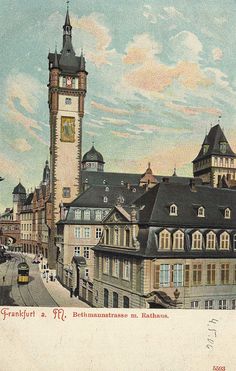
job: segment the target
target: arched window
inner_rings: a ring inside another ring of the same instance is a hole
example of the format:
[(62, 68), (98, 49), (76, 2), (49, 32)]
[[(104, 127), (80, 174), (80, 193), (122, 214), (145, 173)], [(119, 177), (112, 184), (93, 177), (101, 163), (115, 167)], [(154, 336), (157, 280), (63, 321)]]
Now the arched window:
[(223, 232), (220, 236), (220, 249), (228, 250), (230, 246), (230, 237), (228, 233), (227, 232)]
[(201, 206), (201, 207), (198, 208), (198, 215), (196, 216), (201, 217), (205, 217), (205, 208)]
[(210, 231), (211, 232), (207, 233), (206, 238), (206, 248), (209, 249), (215, 249), (216, 241), (216, 236), (214, 232)]
[(177, 206), (174, 204), (173, 203), (170, 207), (169, 215), (173, 216), (177, 216), (178, 215), (177, 212)]
[(192, 249), (201, 249), (202, 247), (202, 234), (198, 231), (197, 231), (193, 233), (192, 238)]
[(116, 226), (114, 229), (114, 245), (117, 245), (115, 246), (119, 245), (119, 230)]
[(176, 250), (183, 250), (184, 248), (184, 233), (181, 231), (179, 230), (175, 232), (173, 236), (173, 249)]
[(109, 187), (107, 185), (105, 188), (106, 193), (107, 192), (109, 192)]
[(107, 289), (104, 289), (104, 307), (107, 308), (108, 308), (109, 300), (109, 293)]
[(224, 218), (226, 219), (230, 219), (231, 217), (231, 210), (228, 208), (226, 208), (224, 212)]
[(118, 294), (115, 292), (113, 292), (113, 308), (118, 308)]
[(124, 296), (123, 299), (123, 307), (125, 308), (129, 308), (129, 298), (126, 296)]
[(166, 230), (164, 230), (160, 232), (159, 237), (159, 245), (160, 249), (167, 250), (171, 249), (170, 248), (170, 232)]
[(109, 197), (105, 196), (103, 198), (104, 203), (107, 203), (108, 202), (108, 198)]
[(125, 237), (124, 242), (125, 240), (125, 246), (129, 247), (130, 245), (130, 229), (128, 228), (126, 229), (125, 230)]

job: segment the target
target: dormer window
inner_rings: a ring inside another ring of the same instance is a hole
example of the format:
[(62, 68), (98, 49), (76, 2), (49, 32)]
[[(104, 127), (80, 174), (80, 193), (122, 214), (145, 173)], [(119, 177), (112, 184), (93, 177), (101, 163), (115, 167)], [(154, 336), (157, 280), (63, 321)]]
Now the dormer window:
[(198, 208), (198, 212), (197, 216), (200, 217), (205, 217), (205, 208), (201, 206), (201, 207)]
[(231, 210), (228, 208), (226, 208), (224, 212), (224, 218), (226, 219), (230, 219), (231, 217)]
[(136, 192), (136, 188), (133, 188), (132, 192), (133, 190), (134, 194)]
[(106, 180), (103, 180), (103, 184), (105, 185), (106, 184)]
[(178, 215), (177, 210), (177, 206), (174, 204), (173, 203), (170, 207), (169, 215), (172, 216), (177, 216)]
[(122, 187), (124, 185), (124, 181), (122, 179), (121, 183)]
[(108, 192), (109, 192), (109, 187), (105, 187), (105, 191)]
[(108, 202), (108, 197), (106, 196), (103, 197), (103, 202), (106, 203)]
[(227, 147), (227, 143), (225, 142), (220, 142), (220, 152), (224, 154), (226, 153)]
[(84, 220), (90, 220), (90, 211), (91, 210), (88, 209), (84, 210)]
[(203, 154), (206, 154), (208, 152), (209, 146), (208, 144), (207, 144), (203, 146)]

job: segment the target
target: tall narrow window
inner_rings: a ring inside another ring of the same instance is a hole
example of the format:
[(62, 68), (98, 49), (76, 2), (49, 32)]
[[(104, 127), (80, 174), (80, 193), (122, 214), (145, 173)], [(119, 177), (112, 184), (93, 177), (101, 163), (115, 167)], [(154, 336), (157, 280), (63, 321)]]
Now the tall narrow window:
[(84, 247), (84, 258), (89, 259), (90, 255), (90, 248), (88, 247)]
[(76, 220), (80, 220), (81, 218), (81, 210), (80, 209), (76, 209), (75, 212), (75, 218)]
[(118, 294), (115, 292), (113, 292), (113, 308), (118, 308)]
[(130, 245), (130, 229), (126, 228), (128, 229), (125, 229), (125, 246), (129, 247)]
[(201, 264), (194, 264), (193, 267), (193, 285), (196, 286), (200, 285), (201, 283), (201, 277), (202, 273), (201, 268)]
[(109, 293), (107, 289), (104, 289), (104, 307), (107, 308), (108, 308), (109, 304)]
[(206, 248), (209, 249), (215, 249), (216, 241), (216, 236), (214, 232), (210, 231), (211, 232), (207, 233), (206, 238)]
[(207, 284), (211, 285), (215, 285), (215, 276), (216, 268), (215, 264), (207, 264)]
[(219, 309), (224, 310), (228, 309), (227, 308), (227, 300), (225, 299), (221, 300), (219, 300)]
[(79, 239), (80, 237), (81, 239), (81, 228), (79, 227), (75, 227), (74, 230), (74, 234), (75, 238)]
[(84, 220), (90, 220), (90, 211), (91, 210), (88, 209), (84, 210)]
[(160, 267), (160, 287), (169, 287), (170, 285), (170, 265), (168, 264), (161, 264)]
[(102, 228), (96, 228), (95, 235), (96, 239), (100, 239), (102, 235)]
[(229, 284), (229, 264), (221, 264), (221, 284)]
[(108, 244), (109, 246), (110, 242), (109, 233), (109, 229), (107, 228), (105, 232), (105, 244)]
[(113, 276), (118, 278), (119, 276), (119, 262), (118, 258), (113, 258), (112, 263), (112, 274)]
[(119, 244), (119, 229), (118, 228), (114, 228), (114, 245), (118, 246)]
[(231, 210), (228, 208), (226, 208), (224, 212), (224, 218), (226, 219), (230, 219), (231, 217)]
[(233, 248), (236, 249), (236, 234), (234, 234), (233, 239)]
[(80, 254), (80, 247), (75, 247), (74, 250), (74, 254), (77, 256), (81, 255)]
[(179, 287), (183, 286), (183, 265), (181, 264), (174, 264), (173, 267), (173, 282), (175, 287)]
[(176, 231), (173, 236), (173, 249), (176, 250), (183, 250), (184, 248), (184, 233), (181, 231)]
[(164, 231), (160, 232), (159, 237), (159, 245), (160, 249), (165, 250), (169, 250), (170, 248), (170, 241), (171, 243), (170, 236), (170, 232), (166, 230), (162, 230)]
[(131, 273), (131, 266), (130, 261), (129, 261), (125, 259), (123, 261), (123, 279), (130, 281)]
[(85, 227), (84, 230), (84, 238), (90, 238), (91, 236), (91, 231), (90, 227)]
[(223, 232), (220, 236), (220, 249), (224, 250), (228, 250), (230, 246), (230, 237), (228, 233), (227, 232)]
[(104, 258), (103, 256), (103, 273), (105, 274), (109, 274), (109, 257), (105, 256)]
[(177, 216), (178, 214), (178, 210), (176, 205), (174, 204), (173, 203), (170, 207), (169, 214), (171, 216)]
[(198, 231), (197, 231), (192, 234), (192, 249), (194, 249), (194, 250), (198, 249), (198, 250), (202, 248), (202, 234)]

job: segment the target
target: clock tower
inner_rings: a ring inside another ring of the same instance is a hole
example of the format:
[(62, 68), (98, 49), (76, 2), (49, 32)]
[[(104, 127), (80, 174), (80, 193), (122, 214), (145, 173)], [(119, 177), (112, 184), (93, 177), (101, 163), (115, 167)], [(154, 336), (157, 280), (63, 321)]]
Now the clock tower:
[(81, 180), (81, 157), (82, 135), (82, 119), (84, 115), (84, 100), (86, 95), (87, 83), (87, 73), (85, 67), (85, 59), (82, 52), (80, 56), (76, 56), (72, 43), (72, 27), (70, 22), (69, 9), (67, 9), (65, 21), (63, 28), (63, 44), (61, 52), (49, 53), (48, 57), (49, 63), (49, 70), (48, 99), (50, 118), (50, 159), (51, 177), (50, 181), (51, 201), (49, 231), (49, 248), (48, 261), (50, 269), (55, 269), (56, 265), (57, 250), (56, 243), (56, 224), (60, 218), (60, 204), (65, 203), (69, 203), (77, 197), (80, 192)]

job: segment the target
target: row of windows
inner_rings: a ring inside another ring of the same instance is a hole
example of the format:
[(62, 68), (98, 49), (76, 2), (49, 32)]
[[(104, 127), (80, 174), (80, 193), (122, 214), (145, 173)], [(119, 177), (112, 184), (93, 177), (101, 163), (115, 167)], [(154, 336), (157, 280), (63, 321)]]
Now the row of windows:
[(2, 231), (9, 231), (7, 230), (15, 231), (19, 230), (19, 227), (15, 225), (12, 225), (8, 226), (3, 226), (1, 227)]
[[(114, 308), (118, 308), (119, 306), (119, 300), (118, 293), (114, 292), (112, 294), (112, 307)], [(104, 307), (108, 308), (109, 306), (109, 291), (106, 289), (104, 289)], [(129, 308), (130, 304), (129, 298), (127, 296), (123, 296), (123, 308)]]
[[(111, 267), (110, 264), (110, 259), (108, 256), (104, 256), (106, 257), (103, 257), (103, 273), (107, 275), (111, 274), (114, 277), (118, 278), (120, 277), (120, 273), (122, 272), (121, 278), (122, 278), (125, 280), (130, 281), (131, 275), (131, 265), (129, 260), (125, 259), (124, 259), (120, 261), (119, 260), (117, 257), (111, 259)], [(120, 269), (120, 262), (121, 264), (121, 271)]]
[(106, 210), (99, 210), (101, 209), (93, 210), (93, 211), (89, 209), (83, 209), (85, 210), (79, 209), (75, 209), (74, 212), (74, 218), (77, 220), (90, 220), (93, 213), (94, 215), (95, 220), (100, 221), (106, 216), (108, 211)]
[[(205, 300), (204, 304), (204, 308), (207, 309), (220, 309), (224, 310), (227, 309), (231, 309), (235, 310), (236, 308), (236, 299), (232, 299), (231, 301), (226, 299), (221, 299), (217, 302), (211, 299), (212, 300)], [(204, 309), (202, 308), (201, 307), (201, 302), (199, 301), (192, 301), (191, 304), (191, 308), (194, 309)]]
[(20, 219), (23, 220), (30, 220), (32, 217), (32, 213), (23, 213), (20, 215)]
[[(236, 265), (231, 266), (231, 281), (230, 278), (230, 263), (218, 264), (220, 265), (212, 264), (207, 264), (206, 278), (207, 279), (203, 280), (202, 273), (202, 264), (193, 264), (192, 267), (190, 265), (176, 264), (171, 265), (169, 264), (162, 264), (154, 266), (154, 288), (163, 287), (167, 287), (176, 286), (174, 287), (190, 286), (190, 280), (193, 286), (198, 286), (203, 284), (210, 285), (214, 285), (219, 284), (224, 285), (236, 283)], [(216, 281), (216, 275), (218, 271), (219, 277), (218, 281)]]
[[(89, 259), (90, 257), (90, 248), (88, 247), (83, 247), (85, 248), (80, 247), (76, 247), (75, 246), (74, 251), (75, 256), (84, 256), (84, 258)], [(83, 250), (83, 255), (82, 252), (82, 248)]]
[[(195, 231), (192, 235), (192, 239), (191, 248), (194, 250), (198, 250), (202, 249), (204, 244), (206, 248), (210, 250), (215, 249), (217, 244), (221, 250), (229, 250), (231, 246), (230, 235), (227, 231), (220, 234), (219, 239), (213, 231), (208, 232), (204, 238), (203, 234), (199, 231)], [(185, 235), (183, 231), (179, 230), (173, 233), (173, 236), (169, 231), (165, 229), (159, 233), (159, 248), (162, 250), (170, 250), (171, 248), (174, 250), (184, 250), (184, 241)], [(236, 233), (233, 237), (233, 248), (236, 249)]]
[[(113, 230), (108, 228), (105, 229), (104, 234), (104, 244), (110, 245), (112, 244), (116, 246), (120, 246), (122, 245), (125, 247), (130, 247), (131, 245), (131, 233), (129, 228), (125, 228), (121, 230), (120, 228), (116, 227)], [(121, 242), (121, 235), (123, 238), (123, 245)], [(123, 237), (122, 235), (123, 232)]]
[(32, 235), (30, 234), (21, 234), (21, 239), (31, 240)]
[[(91, 234), (91, 228), (89, 227), (80, 227), (76, 226), (74, 229), (74, 237), (78, 239), (83, 238), (87, 239), (92, 237)], [(102, 236), (102, 228), (96, 228), (95, 233), (95, 238), (98, 239)]]
[[(221, 158), (214, 157), (212, 164), (213, 166), (220, 167), (229, 167), (233, 168), (234, 166), (234, 159), (232, 158), (227, 158), (219, 157)], [(208, 159), (204, 159), (195, 164), (195, 168), (201, 168), (207, 165), (209, 165), (211, 164), (211, 160), (209, 157)]]
[[(178, 208), (176, 204), (172, 204), (170, 207), (169, 211), (169, 215), (172, 216), (178, 216)], [(206, 216), (205, 209), (203, 206), (199, 206), (197, 210), (197, 216), (200, 217), (204, 218)], [(231, 212), (230, 208), (225, 208), (224, 211), (224, 218), (227, 219), (231, 219)]]
[(31, 231), (32, 229), (32, 224), (21, 224), (21, 230), (26, 231)]

